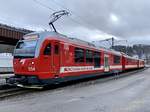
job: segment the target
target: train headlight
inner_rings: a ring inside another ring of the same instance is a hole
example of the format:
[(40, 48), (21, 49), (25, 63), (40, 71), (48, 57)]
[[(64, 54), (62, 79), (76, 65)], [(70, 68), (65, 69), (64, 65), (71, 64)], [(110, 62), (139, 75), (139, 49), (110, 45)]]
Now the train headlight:
[(31, 62), (32, 65), (34, 65), (34, 62)]

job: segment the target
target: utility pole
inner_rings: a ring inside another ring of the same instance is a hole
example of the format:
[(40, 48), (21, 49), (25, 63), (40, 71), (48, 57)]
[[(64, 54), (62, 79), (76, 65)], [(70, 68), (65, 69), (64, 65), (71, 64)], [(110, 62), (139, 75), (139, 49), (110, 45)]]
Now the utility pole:
[[(98, 42), (98, 43), (104, 42), (106, 41), (109, 42), (110, 45), (111, 45), (110, 48), (112, 48), (113, 49), (114, 47), (115, 40), (113, 36), (112, 38), (104, 39), (104, 40), (99, 40), (99, 41), (92, 41), (92, 43), (95, 43)], [(111, 42), (110, 42), (111, 41)]]
[(114, 49), (114, 37), (112, 37), (112, 44), (111, 48)]
[(127, 40), (115, 40), (115, 38), (113, 37), (111, 38), (110, 38), (102, 40), (96, 41), (91, 41), (94, 43), (99, 42), (97, 43), (105, 42), (105, 41), (109, 42), (110, 46), (110, 48), (115, 50), (115, 43), (117, 43), (121, 41), (125, 41), (126, 42), (126, 46), (124, 50), (126, 50), (123, 52), (127, 54), (128, 53), (127, 46)]

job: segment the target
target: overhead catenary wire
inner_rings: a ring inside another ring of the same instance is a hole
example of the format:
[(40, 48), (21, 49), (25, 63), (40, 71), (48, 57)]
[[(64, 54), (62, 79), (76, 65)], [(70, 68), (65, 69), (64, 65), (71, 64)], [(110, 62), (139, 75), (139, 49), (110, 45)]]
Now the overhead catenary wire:
[[(96, 27), (91, 24), (86, 20), (82, 17), (77, 14), (76, 12), (71, 10), (67, 7), (63, 5), (55, 0), (50, 0), (58, 6), (64, 9), (69, 11), (70, 13), (71, 11), (71, 15), (73, 15), (81, 20), (82, 22), (83, 23), (91, 27), (96, 28)], [(75, 20), (75, 21), (74, 20), (73, 18), (70, 17), (71, 20), (72, 18), (73, 21), (79, 23), (80, 25), (80, 23)]]
[[(64, 9), (71, 13), (70, 15), (72, 15), (67, 17), (73, 22), (79, 25), (80, 27), (81, 25), (81, 24), (90, 26), (91, 27), (98, 30), (100, 28), (98, 28), (91, 24), (84, 18), (76, 13), (76, 12), (71, 10), (67, 7), (63, 5), (59, 2), (55, 0), (51, 0), (51, 2), (52, 2), (56, 5), (64, 10)], [(51, 7), (50, 7), (42, 2), (38, 0), (33, 0), (33, 1), (41, 6), (46, 8), (54, 12), (55, 12), (59, 11), (55, 9)], [(77, 20), (73, 18), (73, 16), (79, 19), (80, 21)], [(112, 44), (112, 49), (114, 45)], [(108, 41), (109, 42), (110, 44), (110, 41)], [(113, 43), (113, 40), (112, 42)]]
[[(68, 16), (71, 21), (79, 25), (80, 25), (82, 24), (87, 25), (91, 27), (96, 28), (94, 26), (90, 24), (80, 16), (73, 11), (66, 7), (62, 5), (54, 0), (52, 0), (53, 2), (54, 3), (61, 8), (62, 8), (70, 12), (71, 14), (69, 15), (73, 15), (81, 20), (83, 22), (80, 22), (73, 18), (72, 16)], [(41, 6), (46, 8), (54, 12), (59, 11), (57, 10), (56, 10), (46, 5), (38, 0), (33, 0), (33, 1)]]
[[(55, 12), (58, 11), (44, 4), (38, 0), (33, 0), (33, 1), (41, 6)], [(82, 24), (80, 23), (75, 20), (71, 18), (71, 20), (78, 24)]]
[[(98, 28), (97, 28), (88, 22), (86, 21), (88, 20), (86, 20), (82, 17), (77, 14), (76, 12), (71, 10), (67, 7), (63, 5), (57, 1), (55, 0), (51, 0), (52, 3), (53, 1), (53, 3), (61, 8), (66, 10), (72, 14), (69, 15), (73, 15), (81, 20), (80, 22), (75, 19), (71, 16), (68, 16), (69, 19), (73, 22), (79, 25), (83, 24), (86, 25), (87, 25), (96, 29), (100, 29)], [(44, 7), (52, 11), (57, 12), (58, 10), (52, 8), (46, 5), (38, 0), (32, 0), (37, 3), (43, 7)]]
[[(55, 4), (61, 8), (62, 8), (72, 13), (70, 14), (73, 15), (78, 18), (82, 21), (82, 24), (83, 22), (85, 26), (85, 24), (93, 28), (98, 29), (100, 29), (96, 27), (89, 23), (86, 19), (81, 16), (79, 16), (76, 12), (71, 10), (67, 7), (63, 5), (59, 2), (55, 0), (51, 0), (51, 2), (55, 3)], [(70, 19), (74, 22), (80, 25), (81, 25), (81, 23), (69, 16)], [(110, 43), (109, 40), (108, 42)], [(112, 34), (112, 36), (113, 36), (113, 35)]]
[(33, 0), (33, 1), (41, 6), (46, 8), (52, 11), (56, 11), (56, 10), (44, 4), (38, 0)]

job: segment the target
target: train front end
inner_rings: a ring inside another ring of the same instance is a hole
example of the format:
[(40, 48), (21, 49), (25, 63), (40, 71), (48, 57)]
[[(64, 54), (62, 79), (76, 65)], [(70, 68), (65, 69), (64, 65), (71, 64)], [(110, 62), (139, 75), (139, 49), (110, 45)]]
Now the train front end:
[(23, 87), (33, 85), (42, 85), (42, 84), (39, 79), (39, 72), (38, 68), (39, 64), (38, 57), (36, 55), (38, 51), (38, 47), (37, 49), (39, 39), (39, 35), (35, 34), (30, 34), (32, 35), (27, 35), (23, 37), (23, 39), (18, 42), (14, 51), (14, 57), (13, 62), (14, 74), (16, 75), (7, 79), (6, 80), (7, 84), (12, 85)]

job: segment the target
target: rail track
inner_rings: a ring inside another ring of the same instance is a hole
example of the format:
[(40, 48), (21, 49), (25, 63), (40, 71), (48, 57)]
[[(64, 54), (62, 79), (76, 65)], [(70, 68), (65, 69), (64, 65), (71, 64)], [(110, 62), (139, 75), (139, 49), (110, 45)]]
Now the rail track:
[(6, 84), (2, 85), (0, 85), (0, 100), (11, 97), (23, 94), (28, 93), (35, 90), (30, 89), (26, 89), (17, 87), (10, 86)]
[(0, 90), (0, 100), (14, 96), (24, 94), (32, 91), (33, 90), (29, 90), (21, 88), (11, 88), (4, 90)]
[[(67, 88), (73, 86), (78, 86), (76, 87), (88, 85), (92, 83), (93, 84), (105, 82), (111, 80), (117, 79), (129, 76), (129, 75), (144, 71), (144, 70), (148, 68), (143, 68), (145, 69), (141, 69), (134, 71), (133, 71), (122, 73), (118, 75), (117, 73), (117, 75), (113, 75), (108, 77), (109, 76), (104, 76), (100, 78), (95, 78), (84, 80), (77, 81), (73, 82), (75, 81), (72, 82), (61, 84), (51, 86), (45, 90), (49, 89), (50, 90), (54, 90)], [(2, 100), (6, 98), (9, 98), (15, 96), (24, 94), (34, 92), (43, 92), (41, 91), (35, 91), (35, 89), (26, 89), (22, 88), (14, 87), (4, 84), (5, 85), (0, 85), (0, 100)]]

